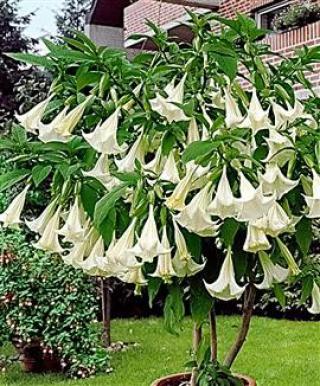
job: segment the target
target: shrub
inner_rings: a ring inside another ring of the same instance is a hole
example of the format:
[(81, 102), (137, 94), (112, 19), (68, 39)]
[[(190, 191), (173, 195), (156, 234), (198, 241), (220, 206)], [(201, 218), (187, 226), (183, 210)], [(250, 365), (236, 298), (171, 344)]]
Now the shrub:
[(73, 377), (84, 377), (106, 369), (108, 365), (108, 356), (104, 349), (100, 349), (99, 338), (99, 331), (92, 326), (98, 311), (96, 290), (93, 282), (81, 272), (65, 265), (55, 256), (51, 256), (31, 247), (27, 238), (21, 231), (1, 229), (0, 237), (0, 346), (9, 341), (19, 346), (23, 347), (35, 341), (40, 341), (44, 352), (57, 354), (65, 373)]

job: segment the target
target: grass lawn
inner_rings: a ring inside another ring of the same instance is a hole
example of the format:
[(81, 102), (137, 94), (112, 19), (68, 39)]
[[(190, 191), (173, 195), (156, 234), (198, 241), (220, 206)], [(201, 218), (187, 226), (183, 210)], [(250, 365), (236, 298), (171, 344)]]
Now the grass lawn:
[[(181, 335), (177, 337), (171, 335), (164, 330), (162, 319), (143, 319), (141, 320), (116, 320), (113, 324), (113, 339), (117, 340), (138, 342), (140, 346), (123, 353), (115, 354), (112, 359), (112, 365), (116, 371), (110, 375), (100, 375), (94, 378), (81, 381), (70, 381), (60, 376), (50, 375), (45, 376), (24, 374), (20, 370), (19, 366), (13, 367), (5, 374), (0, 376), (0, 386), (35, 386), (58, 385), (105, 386), (150, 386), (151, 381), (160, 376), (184, 370), (184, 364), (189, 358), (189, 351), (191, 339), (191, 320), (184, 321), (184, 329)], [(246, 345), (234, 366), (235, 371), (251, 375), (257, 379), (259, 386), (320, 386), (320, 322), (296, 322), (263, 318), (254, 318), (251, 331)], [(220, 348), (223, 352), (229, 345), (238, 328), (239, 318), (235, 317), (219, 317), (218, 321), (220, 337)]]

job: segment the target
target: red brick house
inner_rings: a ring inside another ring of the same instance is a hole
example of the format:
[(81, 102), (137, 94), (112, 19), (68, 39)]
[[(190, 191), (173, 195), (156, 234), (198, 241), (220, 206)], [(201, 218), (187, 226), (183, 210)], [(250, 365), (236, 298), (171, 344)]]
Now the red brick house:
[[(91, 11), (87, 19), (87, 31), (97, 42), (103, 45), (123, 46), (128, 48), (152, 48), (149, 42), (130, 41), (129, 36), (133, 33), (149, 33), (144, 20), (149, 19), (183, 41), (189, 41), (193, 38), (191, 31), (180, 23), (188, 19), (185, 7), (199, 13), (214, 11), (225, 17), (234, 17), (236, 13), (244, 13), (256, 19), (258, 24), (264, 27), (269, 27), (274, 15), (286, 9), (290, 4), (295, 3), (301, 4), (310, 1), (320, 3), (320, 0), (202, 0), (140, 0), (136, 1), (128, 0), (95, 0)], [(320, 21), (284, 32), (271, 34), (264, 40), (270, 44), (273, 51), (286, 55), (291, 55), (296, 48), (306, 45), (311, 46), (320, 44)], [(315, 87), (320, 89), (320, 66), (319, 73), (308, 75)], [(279, 59), (270, 58), (275, 61)]]

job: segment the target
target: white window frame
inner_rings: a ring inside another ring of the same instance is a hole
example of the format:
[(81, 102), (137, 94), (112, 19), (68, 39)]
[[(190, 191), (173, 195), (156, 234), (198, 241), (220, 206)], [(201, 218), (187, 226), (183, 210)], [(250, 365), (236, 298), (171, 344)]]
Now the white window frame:
[(263, 7), (255, 11), (255, 19), (258, 27), (261, 28), (262, 26), (262, 17), (267, 14), (278, 9), (284, 8), (292, 3), (291, 0), (285, 0), (278, 3), (272, 4), (273, 5)]

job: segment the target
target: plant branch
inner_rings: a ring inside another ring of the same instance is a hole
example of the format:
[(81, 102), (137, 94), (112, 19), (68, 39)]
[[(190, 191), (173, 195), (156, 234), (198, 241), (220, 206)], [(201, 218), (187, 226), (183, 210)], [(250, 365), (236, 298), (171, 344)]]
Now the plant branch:
[(210, 337), (211, 357), (211, 361), (214, 362), (217, 360), (218, 343), (217, 334), (216, 314), (215, 313), (215, 307), (214, 304), (210, 311), (209, 315), (210, 327)]
[(243, 346), (247, 337), (249, 331), (251, 319), (253, 312), (254, 305), (256, 292), (255, 286), (251, 283), (249, 283), (245, 291), (244, 297), (244, 301), (242, 315), (242, 324), (236, 339), (234, 343), (226, 357), (224, 361), (224, 365), (230, 368)]
[(102, 310), (103, 324), (103, 328), (102, 339), (104, 347), (108, 348), (111, 344), (111, 297), (110, 284), (110, 280), (108, 279), (101, 278), (101, 282), (102, 304)]
[[(195, 322), (193, 329), (193, 351), (194, 355), (196, 354), (199, 348), (202, 338), (202, 327), (197, 325)], [(190, 386), (197, 386), (198, 370), (197, 366), (192, 369), (192, 373), (190, 382)]]

